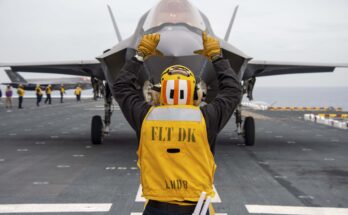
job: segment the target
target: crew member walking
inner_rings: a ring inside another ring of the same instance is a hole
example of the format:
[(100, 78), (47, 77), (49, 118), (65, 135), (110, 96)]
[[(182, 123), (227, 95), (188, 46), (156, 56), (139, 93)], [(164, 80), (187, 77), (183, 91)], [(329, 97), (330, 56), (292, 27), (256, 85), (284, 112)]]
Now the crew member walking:
[(44, 103), (46, 104), (48, 102), (50, 106), (51, 104), (51, 98), (52, 86), (50, 85), (48, 85), (45, 90), (46, 95), (46, 99)]
[(40, 103), (42, 99), (43, 94), (42, 91), (41, 86), (38, 84), (37, 84), (35, 89), (36, 93), (36, 97), (37, 99), (36, 104), (38, 108), (40, 105)]
[(74, 93), (75, 93), (77, 102), (79, 102), (81, 98), (82, 89), (81, 89), (80, 85), (77, 85), (77, 86)]
[(6, 94), (5, 106), (7, 109), (12, 108), (12, 99), (13, 93), (12, 89), (10, 85), (8, 85), (6, 89), (5, 96)]
[(17, 90), (18, 98), (18, 108), (20, 109), (24, 108), (22, 106), (24, 94), (25, 94), (24, 87), (23, 85), (19, 85)]
[[(228, 121), (241, 99), (241, 86), (237, 75), (231, 67), (228, 60), (222, 58), (219, 40), (202, 33), (204, 50), (198, 52), (208, 58), (215, 70), (218, 83), (218, 94), (210, 103), (203, 106), (199, 106), (203, 93), (197, 83), (193, 72), (184, 65), (173, 65), (164, 70), (161, 76), (161, 88), (153, 87), (153, 106), (146, 102), (134, 83), (144, 69), (143, 61), (157, 52), (156, 48), (160, 38), (159, 34), (144, 35), (138, 47), (136, 55), (124, 65), (113, 86), (114, 95), (126, 119), (135, 130), (139, 140), (138, 155), (138, 165), (140, 169), (143, 196), (148, 200), (143, 215), (192, 214), (200, 195), (204, 191), (209, 196), (214, 196), (213, 184), (216, 165), (213, 158), (216, 137)], [(210, 207), (210, 215), (214, 214), (212, 207)]]
[(60, 89), (60, 103), (64, 103), (63, 100), (64, 95), (65, 93), (65, 89), (63, 84), (61, 84)]

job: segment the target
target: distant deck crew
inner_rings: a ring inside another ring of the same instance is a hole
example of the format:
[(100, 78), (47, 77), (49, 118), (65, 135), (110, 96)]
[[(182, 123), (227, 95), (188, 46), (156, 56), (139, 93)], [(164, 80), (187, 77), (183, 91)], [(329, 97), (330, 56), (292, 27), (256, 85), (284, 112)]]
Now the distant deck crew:
[[(214, 196), (213, 184), (216, 165), (213, 157), (216, 137), (228, 121), (241, 98), (242, 92), (241, 86), (237, 76), (226, 59), (222, 58), (220, 46), (218, 40), (204, 33), (202, 33), (204, 50), (199, 52), (210, 60), (216, 72), (219, 88), (218, 93), (214, 100), (203, 106), (199, 106), (203, 94), (197, 83), (193, 72), (188, 68), (182, 65), (174, 65), (164, 70), (161, 76), (161, 83), (160, 87), (153, 88), (153, 106), (145, 101), (143, 96), (136, 87), (134, 83), (143, 68), (143, 61), (157, 52), (156, 48), (160, 38), (159, 34), (144, 35), (139, 44), (136, 55), (124, 65), (113, 86), (114, 95), (125, 117), (135, 131), (139, 140), (138, 155), (138, 165), (140, 169), (143, 196), (148, 200), (143, 215), (192, 214), (200, 195), (204, 191), (210, 196)], [(214, 210), (210, 204), (210, 215), (214, 214)]]
[(24, 94), (25, 94), (24, 87), (23, 85), (19, 85), (17, 89), (18, 99), (18, 108), (21, 109), (24, 107), (22, 106)]
[(60, 103), (64, 103), (63, 98), (65, 93), (65, 89), (63, 84), (61, 84), (60, 89)]
[(6, 88), (5, 94), (6, 98), (5, 103), (5, 107), (8, 109), (12, 108), (12, 101), (13, 91), (11, 86), (9, 84)]
[(45, 90), (46, 96), (46, 98), (44, 103), (45, 103), (46, 105), (47, 101), (50, 106), (52, 102), (51, 100), (52, 86), (50, 85), (48, 85)]
[(41, 86), (38, 84), (37, 84), (35, 89), (36, 95), (36, 100), (37, 98), (36, 103), (37, 107), (41, 106), (40, 105), (40, 103), (42, 99), (43, 94), (42, 91)]
[(77, 85), (77, 86), (74, 93), (75, 93), (76, 97), (76, 101), (79, 102), (81, 98), (82, 90), (80, 86), (81, 85)]

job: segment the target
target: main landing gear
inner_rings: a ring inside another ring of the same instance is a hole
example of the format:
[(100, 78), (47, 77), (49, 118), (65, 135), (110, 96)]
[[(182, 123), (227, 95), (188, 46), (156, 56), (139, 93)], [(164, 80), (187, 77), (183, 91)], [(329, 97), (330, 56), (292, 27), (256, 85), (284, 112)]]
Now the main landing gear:
[(109, 88), (108, 84), (106, 82), (105, 86), (104, 95), (104, 121), (103, 121), (101, 116), (97, 115), (93, 116), (91, 124), (91, 138), (92, 144), (97, 145), (102, 144), (104, 136), (108, 135), (110, 128), (112, 112), (111, 108), (112, 104), (112, 95)]
[[(243, 121), (242, 116), (242, 106), (243, 105), (239, 104), (236, 109), (235, 113), (237, 128), (237, 134), (243, 136), (245, 145), (248, 146), (254, 146), (255, 144), (255, 125), (254, 118), (250, 116), (245, 117)], [(256, 79), (257, 78), (253, 77), (243, 82), (243, 95), (246, 94), (249, 100), (253, 100), (253, 92), (254, 86), (256, 82)]]
[(244, 121), (242, 118), (241, 109), (241, 105), (240, 103), (236, 109), (235, 113), (237, 128), (237, 134), (243, 136), (245, 145), (248, 146), (254, 146), (255, 144), (255, 127), (254, 118), (250, 116), (245, 117)]

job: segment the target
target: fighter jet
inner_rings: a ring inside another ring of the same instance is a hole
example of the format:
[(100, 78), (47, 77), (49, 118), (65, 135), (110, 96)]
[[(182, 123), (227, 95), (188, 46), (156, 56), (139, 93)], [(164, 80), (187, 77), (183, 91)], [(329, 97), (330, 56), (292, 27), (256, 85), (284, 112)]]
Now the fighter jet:
[(62, 84), (64, 85), (65, 90), (71, 89), (75, 89), (78, 84), (83, 89), (90, 89), (92, 88), (91, 81), (89, 77), (75, 77), (48, 79), (42, 79), (44, 78), (36, 79), (26, 79), (18, 73), (18, 72), (7, 69), (5, 69), (5, 71), (11, 81), (12, 82), (6, 83), (0, 83), (3, 85), (9, 85), (13, 87), (14, 88), (18, 88), (19, 85), (22, 85), (26, 91), (27, 90), (32, 91), (36, 89), (36, 85), (38, 84), (42, 87), (45, 88), (49, 85), (51, 85), (53, 90), (59, 90)]
[[(13, 71), (30, 72), (30, 71), (64, 74), (92, 76), (101, 80), (106, 80), (105, 95), (105, 111), (104, 120), (99, 116), (92, 116), (91, 137), (93, 144), (102, 144), (104, 136), (108, 134), (111, 117), (112, 93), (108, 86), (113, 86), (115, 78), (125, 62), (135, 55), (137, 45), (144, 34), (155, 33), (160, 33), (161, 38), (158, 48), (164, 56), (153, 56), (144, 62), (144, 71), (136, 84), (140, 93), (145, 92), (151, 85), (159, 83), (161, 72), (170, 65), (179, 64), (186, 66), (195, 72), (196, 77), (204, 87), (206, 96), (204, 101), (208, 103), (216, 96), (217, 88), (217, 83), (214, 69), (211, 62), (203, 56), (194, 54), (193, 51), (202, 49), (202, 40), (201, 35), (203, 31), (210, 35), (219, 38), (214, 33), (207, 17), (187, 0), (161, 0), (141, 17), (132, 36), (123, 40), (117, 26), (110, 7), (108, 7), (119, 43), (107, 50), (95, 60), (72, 62), (59, 62), (40, 64), (18, 64), (2, 65), (10, 67)], [(231, 44), (227, 43), (238, 8), (234, 12), (224, 38), (219, 39), (224, 58), (228, 59), (232, 67), (238, 74), (245, 93), (251, 99), (257, 77), (264, 76), (299, 73), (332, 72), (337, 67), (347, 65), (328, 65), (314, 63), (282, 62), (274, 62), (255, 60)], [(255, 130), (254, 119), (250, 116), (243, 118), (241, 103), (235, 111), (237, 133), (244, 137), (246, 145), (250, 146), (255, 144)]]

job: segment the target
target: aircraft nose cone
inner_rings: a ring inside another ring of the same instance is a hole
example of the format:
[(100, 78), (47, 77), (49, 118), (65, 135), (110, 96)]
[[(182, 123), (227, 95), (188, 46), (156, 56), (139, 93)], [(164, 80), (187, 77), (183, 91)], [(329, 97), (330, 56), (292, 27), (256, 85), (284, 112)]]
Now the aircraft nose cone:
[(169, 27), (168, 28), (158, 33), (162, 34), (161, 35), (161, 39), (158, 45), (158, 50), (159, 50), (166, 56), (183, 56), (194, 55), (193, 51), (198, 50), (203, 48), (201, 36), (197, 34), (186, 29), (173, 29)]

